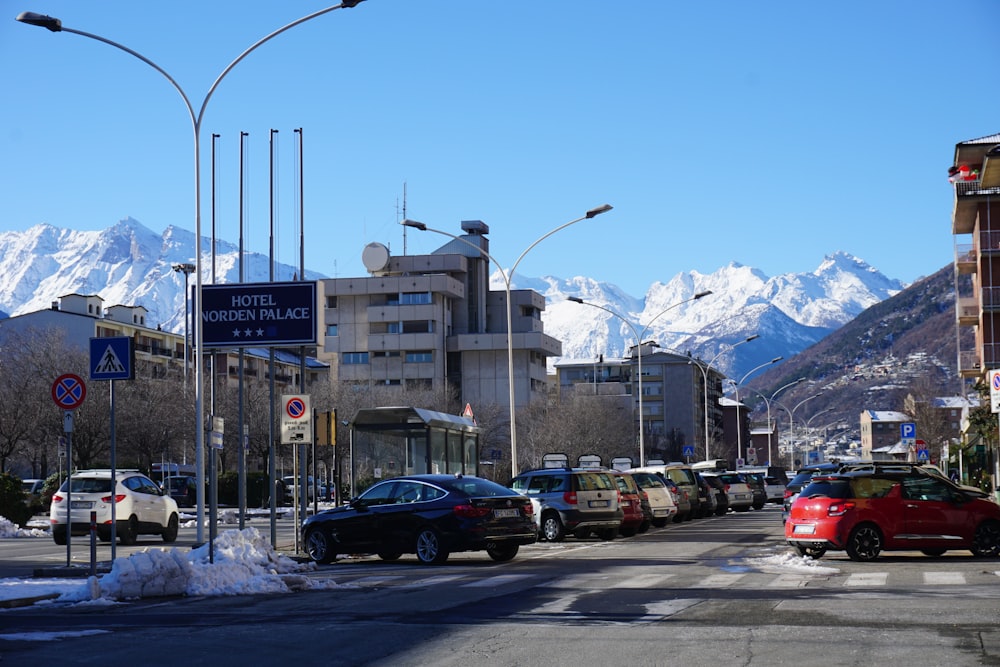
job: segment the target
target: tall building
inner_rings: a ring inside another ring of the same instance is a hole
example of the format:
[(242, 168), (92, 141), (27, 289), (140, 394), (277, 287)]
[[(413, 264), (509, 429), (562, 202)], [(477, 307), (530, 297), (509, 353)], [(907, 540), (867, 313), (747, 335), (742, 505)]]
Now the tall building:
[[(374, 243), (367, 245), (362, 256), (369, 277), (323, 279), (317, 284), (322, 313), (318, 357), (330, 365), (331, 380), (401, 388), (428, 389), (457, 400), (458, 405), (508, 404), (510, 388), (508, 373), (507, 290), (490, 290), (489, 227), (481, 221), (462, 221), (463, 234), (430, 254), (393, 256), (384, 245)], [(525, 406), (534, 397), (544, 397), (547, 387), (546, 364), (548, 357), (561, 355), (561, 342), (544, 333), (541, 314), (545, 307), (545, 297), (534, 290), (509, 290), (513, 307), (511, 344), (513, 352), (515, 406)]]

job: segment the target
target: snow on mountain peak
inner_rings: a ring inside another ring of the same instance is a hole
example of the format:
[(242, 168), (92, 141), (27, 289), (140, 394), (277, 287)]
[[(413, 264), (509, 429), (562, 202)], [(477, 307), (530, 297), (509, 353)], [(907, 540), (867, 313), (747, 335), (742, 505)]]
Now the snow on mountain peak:
[[(901, 282), (889, 279), (858, 258), (842, 251), (828, 255), (814, 272), (769, 277), (759, 270), (732, 262), (712, 273), (680, 272), (666, 282), (654, 282), (642, 297), (631, 296), (615, 285), (579, 275), (571, 278), (511, 276), (511, 289), (532, 289), (546, 296), (547, 305), (542, 317), (548, 334), (562, 341), (564, 359), (624, 356), (637, 339), (656, 341), (662, 348), (710, 359), (719, 356), (724, 371), (736, 373), (779, 355), (790, 357), (857, 316), (861, 311), (903, 289)], [(22, 232), (0, 232), (0, 312), (15, 315), (49, 308), (52, 302), (69, 293), (99, 294), (107, 305), (142, 305), (148, 310), (148, 320), (174, 332), (184, 330), (184, 276), (172, 268), (174, 264), (192, 262), (195, 255), (195, 234), (171, 225), (158, 235), (128, 216), (103, 231), (77, 231), (40, 224)], [(216, 239), (216, 282), (239, 282), (239, 251), (235, 245)], [(244, 254), (245, 282), (267, 282), (270, 278), (270, 261), (257, 253)], [(274, 280), (291, 280), (298, 271), (293, 267), (276, 264)], [(505, 289), (504, 274), (498, 270), (491, 275), (491, 289)], [(761, 338), (728, 354), (729, 347), (757, 333)], [(203, 261), (203, 280), (210, 280), (211, 264)], [(212, 250), (209, 238), (200, 243), (206, 255)], [(306, 270), (307, 280), (324, 277)], [(585, 305), (567, 300), (569, 296), (585, 300)], [(706, 291), (712, 294), (696, 300), (693, 295)]]

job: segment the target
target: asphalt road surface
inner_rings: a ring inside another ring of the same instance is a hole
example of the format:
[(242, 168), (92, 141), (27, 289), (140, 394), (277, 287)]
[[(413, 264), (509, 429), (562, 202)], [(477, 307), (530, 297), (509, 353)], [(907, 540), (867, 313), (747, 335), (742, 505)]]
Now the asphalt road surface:
[(154, 599), (111, 605), (39, 606), (0, 613), (0, 664), (107, 664), (260, 665), (305, 662), (322, 665), (681, 665), (685, 667), (762, 665), (1000, 665), (1000, 561), (977, 559), (962, 551), (931, 559), (916, 552), (895, 553), (871, 563), (853, 563), (840, 553), (828, 554), (815, 571), (789, 566), (777, 506), (762, 511), (691, 521), (612, 542), (573, 539), (524, 547), (513, 562), (496, 564), (483, 554), (455, 554), (444, 567), (420, 566), (412, 556), (390, 564), (371, 558), (345, 560), (319, 568), (308, 576), (334, 583), (334, 588), (286, 594), (217, 598)]

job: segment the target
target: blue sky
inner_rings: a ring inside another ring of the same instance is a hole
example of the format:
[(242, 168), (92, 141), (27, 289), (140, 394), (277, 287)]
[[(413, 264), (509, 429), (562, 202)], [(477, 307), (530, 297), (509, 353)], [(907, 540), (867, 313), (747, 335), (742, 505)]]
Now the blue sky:
[[(247, 245), (267, 254), (271, 223), (269, 134), (277, 128), (275, 228), (277, 260), (298, 265), (297, 128), (302, 128), (306, 268), (331, 276), (363, 275), (362, 250), (372, 240), (388, 245), (393, 254), (430, 252), (449, 240), (426, 231), (401, 231), (406, 186), (406, 216), (457, 235), (462, 220), (479, 219), (490, 225), (491, 253), (506, 269), (539, 237), (604, 202), (615, 210), (563, 229), (528, 252), (516, 269), (525, 276), (593, 277), (640, 297), (649, 285), (688, 270), (709, 273), (733, 261), (774, 274), (815, 270), (825, 255), (841, 250), (857, 255), (887, 275), (907, 282), (940, 269), (954, 257), (950, 227), (952, 192), (946, 175), (957, 142), (1000, 131), (999, 90), (989, 73), (998, 61), (997, 4), (988, 0), (962, 2), (846, 0), (840, 3), (640, 0), (624, 3), (590, 0), (509, 3), (462, 0), (371, 0), (309, 20), (262, 46), (225, 77), (208, 104), (202, 126), (203, 234), (211, 233), (211, 134), (217, 149), (216, 226), (221, 239), (238, 240), (240, 132), (248, 132)], [(130, 215), (158, 233), (171, 224), (194, 230), (193, 133), (182, 99), (163, 77), (138, 59), (98, 41), (16, 23), (17, 12), (33, 11), (61, 18), (65, 26), (117, 41), (153, 60), (177, 81), (198, 109), (213, 81), (246, 47), (279, 27), (329, 5), (322, 2), (244, 2), (25, 0), (7, 6), (0, 30), (0, 231), (23, 230), (41, 222), (74, 229), (103, 229)]]

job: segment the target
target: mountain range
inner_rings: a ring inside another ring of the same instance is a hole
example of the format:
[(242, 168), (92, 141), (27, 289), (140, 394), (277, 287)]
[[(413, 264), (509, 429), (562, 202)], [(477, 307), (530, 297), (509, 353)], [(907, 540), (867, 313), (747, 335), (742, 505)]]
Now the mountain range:
[[(902, 292), (905, 286), (850, 254), (834, 251), (813, 272), (769, 277), (760, 271), (734, 262), (708, 275), (692, 271), (679, 273), (666, 282), (654, 282), (642, 297), (631, 296), (614, 285), (579, 276), (571, 278), (511, 276), (512, 289), (535, 289), (548, 299), (543, 318), (546, 333), (562, 341), (564, 359), (624, 356), (637, 339), (654, 340), (664, 349), (695, 354), (737, 379), (778, 356), (787, 360), (823, 340), (867, 310)], [(195, 234), (172, 225), (158, 234), (129, 217), (102, 231), (77, 231), (39, 224), (22, 232), (0, 232), (0, 318), (47, 308), (61, 296), (72, 293), (101, 295), (106, 305), (141, 305), (148, 310), (147, 320), (175, 333), (183, 331), (185, 276), (172, 268), (175, 264), (194, 262)], [(213, 263), (210, 239), (202, 239), (204, 282), (212, 282), (212, 264), (216, 283), (239, 283), (239, 246), (216, 238)], [(297, 268), (275, 262), (273, 267), (266, 256), (244, 252), (244, 283), (295, 280)], [(491, 279), (493, 289), (504, 289), (503, 275), (498, 269)], [(316, 280), (326, 276), (306, 270), (305, 279)], [(735, 345), (756, 334), (753, 344)], [(569, 296), (584, 300), (585, 304), (568, 301)], [(712, 294), (695, 299), (695, 294), (708, 291)]]

